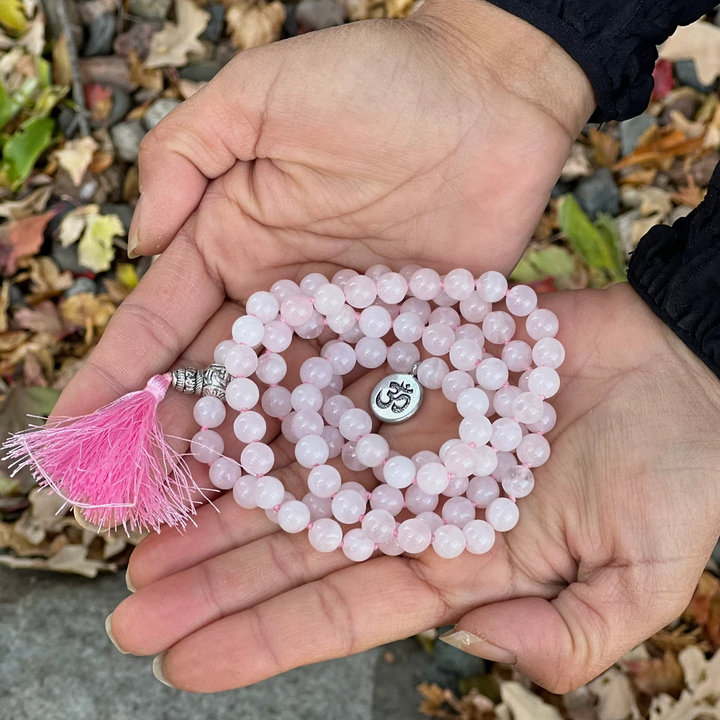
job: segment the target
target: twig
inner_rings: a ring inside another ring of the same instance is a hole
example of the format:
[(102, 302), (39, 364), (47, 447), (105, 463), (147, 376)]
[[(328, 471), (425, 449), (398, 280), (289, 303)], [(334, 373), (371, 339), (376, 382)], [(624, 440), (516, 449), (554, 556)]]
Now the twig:
[(88, 136), (90, 132), (88, 120), (88, 111), (85, 102), (83, 86), (80, 75), (77, 50), (72, 33), (72, 28), (67, 9), (66, 0), (57, 0), (57, 10), (58, 16), (66, 42), (66, 46), (72, 74), (72, 96), (78, 108), (73, 125), (77, 123), (81, 136)]

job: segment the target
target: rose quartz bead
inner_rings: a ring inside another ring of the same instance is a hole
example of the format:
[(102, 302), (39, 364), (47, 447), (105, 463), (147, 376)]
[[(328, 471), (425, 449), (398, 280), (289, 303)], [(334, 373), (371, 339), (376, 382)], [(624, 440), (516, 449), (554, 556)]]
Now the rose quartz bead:
[(487, 390), (483, 388), (479, 388), (483, 390), (488, 398), (489, 408), (485, 416), (490, 417), (495, 413), (494, 406), (494, 397), (497, 391), (492, 390)]
[(249, 410), (256, 406), (259, 400), (260, 394), (257, 384), (249, 378), (234, 378), (228, 385), (226, 391), (226, 402), (232, 408), (239, 411), (244, 410)]
[(214, 362), (218, 364), (224, 364), (224, 360), (228, 350), (235, 346), (235, 342), (231, 340), (226, 340), (221, 342), (215, 347), (214, 354)]
[(318, 411), (323, 407), (323, 398), (321, 390), (317, 386), (307, 383), (303, 383), (295, 387), (291, 394), (291, 400), (292, 406), (295, 411), (309, 410)]
[(314, 291), (315, 309), (323, 315), (328, 316), (336, 314), (342, 309), (345, 304), (345, 296), (343, 290), (336, 284), (329, 283), (320, 286)]
[(264, 291), (259, 291), (250, 295), (246, 304), (246, 314), (257, 317), (264, 325), (276, 319), (279, 311), (279, 302), (276, 296), (270, 292)]
[(431, 451), (427, 450), (423, 450), (414, 454), (411, 459), (418, 470), (421, 466), (431, 462), (441, 462), (441, 459), (439, 455)]
[(437, 494), (431, 494), (423, 492), (418, 485), (414, 484), (405, 489), (405, 501), (407, 509), (412, 513), (417, 515), (423, 512), (433, 511), (437, 506), (439, 502), (439, 498)]
[(464, 443), (458, 443), (449, 449), (444, 459), (444, 464), (448, 471), (454, 475), (463, 477), (467, 477), (473, 474), (476, 468), (477, 460), (475, 449)]
[(320, 498), (311, 493), (307, 493), (302, 499), (302, 501), (307, 507), (310, 513), (310, 522), (313, 523), (322, 518), (329, 518), (332, 516), (331, 503), (331, 498)]
[(347, 303), (354, 308), (361, 309), (366, 308), (371, 305), (377, 297), (377, 291), (375, 283), (371, 278), (364, 275), (357, 275), (350, 278), (345, 285), (344, 290)]
[(307, 528), (310, 521), (310, 510), (303, 502), (296, 500), (282, 503), (277, 515), (278, 525), (285, 531), (292, 534), (298, 533)]
[(419, 298), (411, 297), (404, 302), (401, 307), (401, 313), (411, 313), (420, 317), (423, 325), (427, 324), (432, 311), (430, 303), (424, 300), (420, 300)]
[(379, 298), (385, 302), (395, 304), (402, 302), (407, 294), (408, 284), (406, 280), (400, 273), (388, 272), (379, 277), (377, 281), (377, 293)]
[(549, 459), (550, 453), (550, 446), (546, 438), (541, 435), (533, 433), (524, 436), (517, 449), (517, 456), (520, 462), (534, 467), (538, 467), (544, 464)]
[(305, 360), (300, 367), (300, 379), (305, 383), (313, 385), (320, 389), (328, 386), (332, 380), (333, 374), (333, 369), (331, 364), (327, 359), (320, 357), (312, 357)]
[(514, 340), (505, 344), (501, 352), (501, 358), (511, 372), (523, 372), (531, 367), (533, 359), (532, 349), (526, 342), (519, 340)]
[(253, 488), (253, 498), (256, 505), (263, 509), (270, 509), (278, 505), (281, 505), (284, 499), (285, 493), (284, 487), (281, 481), (274, 477), (268, 475), (257, 479)]
[(372, 431), (372, 420), (369, 414), (365, 411), (359, 408), (351, 408), (343, 413), (340, 418), (339, 429), (342, 435), (348, 440), (355, 441), (360, 437), (366, 435)]
[(448, 471), (443, 463), (428, 463), (417, 469), (417, 487), (423, 492), (429, 495), (438, 495), (444, 491), (447, 487), (449, 482)]
[(428, 322), (428, 324), (444, 323), (449, 326), (455, 331), (460, 325), (461, 320), (459, 314), (451, 307), (439, 307), (431, 312)]
[(342, 489), (334, 495), (332, 502), (332, 508), (333, 516), (341, 523), (350, 525), (358, 522), (360, 515), (364, 514), (366, 507), (366, 499), (355, 490), (349, 489)]
[[(265, 510), (265, 514), (268, 519), (272, 522), (277, 525), (278, 523), (278, 512), (280, 508), (277, 506), (273, 506), (273, 507)], [(292, 494), (286, 491), (282, 501), (279, 505), (293, 501), (297, 500)]]
[(314, 309), (312, 315), (309, 321), (299, 326), (295, 327), (295, 332), (300, 338), (307, 339), (316, 339), (323, 333), (325, 326), (323, 316)]
[(416, 519), (426, 524), (430, 529), (431, 533), (435, 533), (436, 530), (444, 524), (442, 519), (437, 513), (433, 512), (422, 512), (417, 515)]
[(422, 337), (422, 342), (423, 346), (431, 355), (440, 356), (447, 354), (451, 346), (455, 340), (455, 334), (451, 327), (443, 323), (434, 323), (425, 327)]
[(232, 329), (232, 335), (235, 342), (254, 347), (258, 346), (262, 341), (264, 333), (264, 324), (260, 319), (251, 315), (240, 316), (233, 324)]
[(452, 559), (460, 556), (465, 549), (466, 540), (462, 530), (454, 525), (444, 525), (435, 531), (432, 544), (435, 551), (440, 557), (447, 559)]
[(343, 289), (344, 289), (345, 285), (350, 278), (359, 274), (356, 271), (348, 268), (346, 268), (336, 272), (333, 276), (331, 280), (332, 283), (337, 285)]
[(447, 440), (443, 443), (439, 450), (439, 455), (440, 459), (444, 461), (448, 451), (453, 447), (458, 444), (462, 442), (459, 438), (455, 438)]
[(348, 469), (353, 471), (358, 472), (367, 468), (358, 458), (356, 452), (356, 442), (346, 442), (343, 446), (341, 453), (341, 457), (344, 464)]
[(544, 412), (543, 403), (539, 396), (529, 392), (525, 393), (520, 393), (513, 402), (512, 407), (512, 417), (521, 422), (527, 424), (537, 422), (542, 418)]
[(249, 443), (260, 440), (264, 437), (266, 430), (266, 421), (262, 415), (253, 411), (247, 411), (239, 414), (234, 421), (233, 428), (235, 436), (243, 443)]
[(314, 522), (308, 533), (308, 539), (313, 548), (320, 552), (332, 552), (340, 547), (343, 537), (342, 527), (334, 520), (330, 518), (323, 518)]
[(409, 281), (409, 288), (413, 295), (419, 299), (427, 301), (432, 300), (441, 292), (441, 279), (439, 274), (434, 270), (427, 268), (423, 268), (415, 272)]
[(409, 486), (415, 478), (416, 472), (416, 467), (414, 462), (410, 459), (401, 455), (397, 455), (388, 459), (383, 468), (383, 476), (387, 484), (394, 488), (405, 488)]
[(481, 323), (492, 309), (492, 304), (486, 301), (479, 296), (477, 292), (473, 292), (469, 297), (461, 301), (459, 306), (462, 317), (471, 323)]
[(254, 373), (257, 367), (258, 361), (257, 355), (253, 349), (247, 345), (239, 344), (228, 350), (226, 354), (224, 364), (230, 375), (237, 377), (248, 377)]
[(516, 329), (515, 322), (511, 315), (503, 311), (493, 311), (488, 314), (482, 324), (483, 335), (488, 342), (495, 344), (502, 344), (512, 340), (514, 334)]
[(479, 359), (482, 359), (482, 350), (484, 342), (484, 338), (480, 329), (476, 325), (468, 324), (461, 325), (455, 330), (456, 342), (461, 341), (468, 341), (473, 343), (479, 347), (481, 352)]
[(198, 462), (205, 464), (209, 464), (216, 460), (224, 452), (224, 443), (222, 438), (215, 430), (201, 430), (194, 435), (191, 441), (190, 448), (191, 453)]
[[(459, 425), (459, 434), (462, 442), (468, 444), (473, 443), (479, 446), (484, 445), (490, 440), (492, 433), (492, 426), (490, 420), (483, 415), (476, 414), (470, 417), (464, 418)], [(475, 460), (470, 472), (474, 471), (476, 460)]]
[(217, 488), (223, 490), (228, 490), (232, 488), (237, 480), (241, 478), (241, 468), (239, 464), (230, 458), (224, 457), (219, 457), (210, 464), (209, 473), (209, 478), (212, 484)]
[(193, 415), (194, 419), (201, 427), (212, 428), (218, 427), (224, 421), (226, 414), (225, 404), (218, 398), (211, 396), (206, 396), (197, 400), (194, 406)]
[(517, 460), (512, 452), (507, 452), (500, 451), (496, 452), (497, 462), (496, 468), (492, 475), (496, 480), (501, 481), (505, 471), (508, 468), (518, 464)]
[(358, 322), (359, 328), (367, 338), (382, 338), (389, 332), (392, 327), (392, 319), (389, 312), (385, 308), (375, 305), (364, 309), (360, 314)]
[(257, 481), (256, 477), (252, 475), (245, 475), (235, 482), (232, 489), (234, 501), (241, 507), (247, 509), (253, 509), (257, 508), (257, 504), (254, 499), (254, 487)]
[(464, 477), (452, 476), (449, 480), (448, 485), (441, 494), (447, 497), (456, 497), (464, 495), (469, 484), (469, 477)]
[(424, 523), (416, 518), (407, 520), (400, 524), (397, 537), (400, 547), (406, 552), (414, 554), (420, 553), (429, 547), (432, 535), (430, 528)]
[(508, 286), (506, 278), (500, 273), (496, 271), (489, 271), (482, 274), (477, 281), (477, 292), (480, 297), (487, 302), (494, 303), (502, 299), (506, 294)]
[(546, 402), (543, 402), (543, 414), (541, 419), (537, 422), (527, 425), (528, 430), (533, 433), (546, 433), (553, 429), (557, 420), (556, 412), (552, 405)]
[(383, 543), (387, 542), (393, 537), (395, 529), (395, 520), (392, 514), (383, 509), (375, 509), (369, 511), (363, 518), (361, 526), (364, 533), (375, 543)]
[(293, 444), (297, 443), (299, 438), (296, 436), (292, 428), (292, 423), (297, 413), (293, 411), (283, 417), (281, 424), (281, 434), (287, 441)]
[(466, 269), (459, 268), (449, 271), (444, 279), (444, 290), (451, 298), (457, 301), (461, 301), (470, 297), (475, 290), (475, 281), (473, 275)]
[(508, 369), (504, 362), (497, 358), (491, 357), (483, 360), (478, 366), (476, 373), (476, 378), (479, 385), (483, 388), (489, 390), (496, 390), (503, 386), (508, 380)]
[(323, 418), (318, 412), (311, 410), (303, 410), (296, 413), (292, 423), (292, 430), (297, 438), (302, 438), (311, 435), (319, 436), (324, 426)]
[(492, 501), (499, 497), (500, 493), (500, 489), (498, 484), (494, 478), (490, 477), (475, 477), (470, 480), (466, 493), (467, 499), (473, 503), (479, 508), (483, 509), (488, 507)]
[(334, 389), (338, 393), (342, 392), (344, 386), (344, 382), (342, 376), (334, 374), (331, 381), (330, 385), (327, 387)]
[(393, 330), (398, 340), (407, 343), (414, 343), (422, 337), (424, 328), (424, 324), (420, 316), (414, 313), (404, 312), (397, 316), (393, 324)]
[(451, 346), (449, 352), (449, 358), (452, 365), (459, 370), (466, 371), (474, 371), (482, 356), (482, 347), (472, 340), (466, 338), (456, 340)]
[(537, 366), (547, 366), (556, 369), (564, 362), (565, 356), (565, 351), (563, 345), (555, 337), (549, 337), (539, 340), (532, 349), (532, 358)]
[(405, 279), (408, 283), (414, 273), (423, 268), (418, 264), (409, 264), (400, 269), (400, 273)]
[(270, 291), (280, 303), (287, 297), (291, 295), (300, 293), (300, 288), (298, 284), (291, 280), (287, 279), (283, 279), (274, 283), (271, 288)]
[(356, 323), (356, 312), (350, 305), (346, 304), (336, 313), (327, 316), (327, 324), (330, 329), (339, 334), (345, 333), (352, 329)]
[(353, 481), (349, 481), (342, 484), (341, 490), (349, 490), (351, 489), (357, 492), (364, 498), (369, 501), (370, 494), (367, 490), (361, 483)]
[(264, 475), (272, 469), (274, 462), (274, 452), (269, 446), (261, 442), (254, 442), (247, 445), (243, 450), (241, 454), (240, 461), (243, 468), (249, 473), (258, 476)]
[(364, 337), (359, 340), (355, 349), (358, 364), (363, 367), (370, 369), (374, 369), (383, 365), (387, 357), (388, 347), (382, 339), (369, 337)]
[(483, 415), (487, 412), (489, 404), (487, 395), (480, 388), (472, 387), (462, 391), (459, 395), (456, 402), (457, 404), (458, 413), (465, 418), (475, 415)]
[(523, 465), (517, 465), (507, 469), (503, 475), (502, 484), (503, 489), (509, 497), (518, 498), (526, 497), (533, 490), (535, 482), (532, 471)]
[(498, 389), (493, 398), (493, 407), (496, 413), (501, 417), (514, 418), (513, 405), (514, 400), (523, 392), (518, 388), (513, 386), (509, 386)]
[(344, 412), (353, 408), (353, 402), (348, 397), (341, 395), (337, 395), (326, 400), (323, 407), (322, 413), (326, 423), (334, 427), (339, 427), (340, 420)]
[(292, 341), (293, 332), (291, 327), (280, 321), (276, 320), (269, 323), (265, 326), (264, 334), (262, 342), (265, 348), (271, 352), (277, 353), (284, 352), (290, 345)]
[(528, 388), (530, 392), (541, 396), (547, 398), (554, 396), (558, 391), (560, 387), (560, 379), (557, 371), (549, 367), (539, 367), (532, 370), (528, 378)]
[[(440, 292), (436, 296), (432, 301), (440, 308), (450, 307), (458, 302), (450, 297), (445, 290), (441, 288)], [(444, 282), (444, 276), (441, 276), (441, 282)]]
[[(387, 543), (378, 544), (378, 549), (384, 554), (390, 556), (398, 556), (403, 554), (403, 551), (398, 542), (397, 537), (393, 536)], [(396, 522), (396, 532), (399, 527), (399, 523)]]
[(472, 474), (480, 476), (485, 476), (490, 475), (496, 470), (498, 462), (497, 453), (490, 447), (486, 445), (475, 448), (476, 464)]
[(418, 367), (417, 378), (421, 385), (428, 389), (441, 389), (443, 378), (447, 375), (449, 369), (445, 361), (438, 357), (423, 360)]
[(492, 502), (486, 511), (486, 521), (498, 532), (506, 532), (514, 528), (519, 519), (519, 511), (517, 505), (507, 498), (498, 498)]
[(369, 277), (376, 282), (383, 276), (391, 272), (391, 268), (384, 264), (376, 264), (371, 266), (366, 270), (364, 274)]
[(398, 515), (402, 510), (404, 506), (404, 496), (401, 490), (386, 484), (375, 487), (371, 494), (370, 503), (370, 507), (374, 510), (382, 509), (388, 512), (393, 516)]
[(322, 350), (323, 357), (329, 362), (333, 372), (338, 375), (344, 375), (350, 372), (355, 366), (357, 360), (355, 350), (352, 346), (345, 342), (341, 341), (325, 345)]
[(528, 369), (522, 373), (518, 381), (518, 386), (521, 391), (525, 392), (529, 392), (528, 383), (529, 377), (532, 369)]
[(363, 334), (356, 322), (349, 330), (340, 334), (339, 337), (341, 340), (354, 346), (363, 336)]
[(492, 526), (487, 522), (483, 520), (473, 520), (464, 526), (462, 531), (465, 538), (466, 548), (471, 554), (485, 554), (491, 550), (495, 541), (495, 532)]
[(442, 517), (446, 523), (462, 528), (466, 524), (475, 518), (475, 507), (471, 501), (465, 497), (455, 497), (449, 499), (442, 508)]
[(290, 391), (283, 387), (277, 386), (273, 386), (264, 391), (261, 400), (261, 407), (268, 416), (276, 418), (281, 418), (288, 414), (292, 410), (291, 397)]
[(524, 285), (517, 285), (510, 289), (506, 296), (506, 306), (509, 312), (518, 317), (524, 317), (530, 314), (537, 306), (537, 294), (531, 287)]
[(532, 312), (527, 318), (526, 323), (526, 329), (528, 334), (532, 339), (537, 341), (544, 338), (553, 337), (557, 334), (559, 327), (559, 322), (557, 316), (551, 311), (546, 309), (538, 308)]
[(501, 451), (509, 452), (517, 448), (522, 438), (522, 430), (519, 424), (513, 420), (508, 418), (500, 418), (492, 423), (492, 431), (491, 443), (494, 448)]
[(329, 454), (329, 449), (327, 444), (321, 436), (317, 435), (307, 435), (299, 439), (295, 447), (295, 456), (298, 463), (305, 468), (312, 468), (323, 464), (328, 460)]
[(257, 377), (260, 381), (270, 385), (278, 384), (285, 376), (287, 371), (287, 364), (283, 357), (273, 352), (265, 352), (259, 357), (256, 372)]
[(388, 458), (389, 452), (389, 446), (386, 440), (380, 435), (371, 433), (363, 436), (356, 442), (356, 454), (360, 462), (366, 466), (374, 468), (380, 466)]
[(308, 475), (308, 487), (311, 493), (321, 498), (329, 498), (338, 492), (342, 483), (339, 471), (335, 468), (329, 465), (320, 465), (311, 469)]
[(395, 372), (402, 373), (410, 373), (415, 365), (420, 359), (420, 352), (414, 344), (398, 341), (388, 348), (387, 355), (388, 366)]
[(310, 273), (303, 278), (300, 283), (300, 289), (303, 294), (309, 297), (314, 296), (315, 291), (320, 287), (329, 283), (329, 282), (326, 276), (320, 273)]
[(471, 388), (475, 385), (473, 379), (468, 373), (458, 370), (451, 371), (443, 378), (441, 386), (444, 396), (452, 402), (456, 402), (460, 394), (467, 389)]
[(340, 455), (345, 441), (337, 428), (329, 426), (325, 426), (321, 433), (321, 437), (324, 439), (328, 446), (329, 458), (334, 458)]
[(353, 529), (346, 533), (343, 539), (342, 550), (345, 556), (349, 559), (356, 562), (362, 562), (370, 558), (375, 549), (375, 545), (373, 541), (367, 537), (361, 529)]

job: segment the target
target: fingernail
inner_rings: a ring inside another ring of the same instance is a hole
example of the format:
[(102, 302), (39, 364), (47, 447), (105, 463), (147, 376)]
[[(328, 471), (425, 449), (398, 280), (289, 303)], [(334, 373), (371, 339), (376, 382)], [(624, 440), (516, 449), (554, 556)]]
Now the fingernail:
[(163, 665), (165, 657), (168, 652), (164, 652), (154, 658), (152, 665), (152, 670), (154, 675), (156, 679), (165, 685), (171, 688), (175, 687), (169, 683), (165, 677), (163, 671)]
[(460, 650), (477, 656), (490, 661), (511, 665), (515, 665), (518, 660), (514, 653), (496, 646), (465, 630), (456, 631), (452, 630), (442, 635), (438, 638), (448, 644)]
[(104, 531), (101, 527), (90, 522), (84, 518), (79, 507), (75, 506), (73, 509), (73, 514), (75, 518), (79, 525), (85, 529), (97, 533)]
[(129, 571), (129, 567), (126, 571), (125, 578), (127, 588), (131, 593), (135, 593), (136, 592), (136, 588), (132, 582), (130, 578)]
[(112, 614), (108, 615), (105, 621), (105, 630), (108, 637), (119, 652), (123, 654), (129, 654), (128, 652), (123, 650), (118, 644), (113, 635), (111, 627), (112, 619)]
[(128, 257), (133, 260), (141, 255), (135, 251), (139, 244), (138, 226), (140, 209), (142, 200), (142, 195), (141, 195), (135, 207), (130, 226), (128, 236), (129, 236), (128, 243)]

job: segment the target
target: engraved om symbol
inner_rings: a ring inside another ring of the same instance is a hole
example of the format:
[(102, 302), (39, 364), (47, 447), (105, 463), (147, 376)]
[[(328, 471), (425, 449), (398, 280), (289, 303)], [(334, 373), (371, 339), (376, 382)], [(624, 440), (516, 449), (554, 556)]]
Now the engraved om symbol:
[(415, 390), (411, 386), (404, 383), (399, 383), (395, 381), (389, 381), (389, 388), (383, 388), (376, 397), (376, 402), (379, 408), (384, 409), (390, 407), (393, 412), (398, 414), (403, 412), (408, 406), (412, 400), (411, 396)]

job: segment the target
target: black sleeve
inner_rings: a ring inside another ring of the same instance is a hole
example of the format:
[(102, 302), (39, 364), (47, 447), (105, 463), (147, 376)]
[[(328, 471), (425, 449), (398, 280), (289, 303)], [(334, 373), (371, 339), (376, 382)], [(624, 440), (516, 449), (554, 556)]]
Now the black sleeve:
[(644, 236), (632, 256), (628, 271), (628, 281), (653, 310), (720, 379), (720, 164), (715, 170), (704, 201), (688, 216), (675, 222), (673, 226), (655, 226)]
[(629, 118), (642, 112), (648, 104), (653, 86), (652, 74), (657, 56), (656, 47), (672, 35), (678, 25), (689, 24), (711, 10), (717, 4), (717, 0), (488, 0), (493, 4), (528, 22), (555, 40), (582, 67), (594, 90), (598, 109), (590, 120), (594, 122)]

